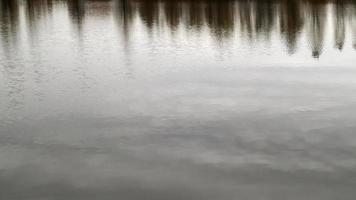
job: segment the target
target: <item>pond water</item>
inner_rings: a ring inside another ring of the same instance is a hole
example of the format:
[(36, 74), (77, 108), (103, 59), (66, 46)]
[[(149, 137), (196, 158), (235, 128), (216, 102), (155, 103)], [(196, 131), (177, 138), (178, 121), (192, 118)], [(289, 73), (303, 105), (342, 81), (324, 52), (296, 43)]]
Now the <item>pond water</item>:
[(301, 200), (355, 200), (356, 191), (356, 1), (334, 0), (134, 0), (0, 0), (0, 199), (9, 200), (189, 200)]

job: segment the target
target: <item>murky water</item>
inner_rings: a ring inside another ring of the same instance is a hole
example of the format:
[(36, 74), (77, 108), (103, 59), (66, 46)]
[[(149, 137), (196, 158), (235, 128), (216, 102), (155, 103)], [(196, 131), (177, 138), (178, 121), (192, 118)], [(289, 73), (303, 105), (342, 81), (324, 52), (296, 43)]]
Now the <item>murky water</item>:
[(95, 0), (0, 0), (0, 200), (189, 200), (336, 200), (355, 200), (356, 193), (356, 2), (343, 0), (241, 0), (237, 1), (179, 0), (129, 0), (125, 1)]

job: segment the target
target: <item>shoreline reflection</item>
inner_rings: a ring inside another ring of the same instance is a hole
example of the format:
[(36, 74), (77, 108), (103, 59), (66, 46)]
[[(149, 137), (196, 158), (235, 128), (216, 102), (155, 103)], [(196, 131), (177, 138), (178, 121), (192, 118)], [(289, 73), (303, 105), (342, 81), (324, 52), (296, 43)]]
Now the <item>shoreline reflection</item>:
[[(187, 30), (201, 31), (207, 27), (212, 37), (219, 41), (227, 41), (236, 36), (244, 38), (248, 41), (262, 41), (269, 42), (274, 34), (279, 36), (287, 49), (287, 53), (291, 55), (297, 52), (299, 39), (305, 34), (307, 38), (312, 56), (316, 58), (321, 55), (325, 47), (324, 42), (327, 28), (332, 30), (334, 39), (334, 47), (342, 51), (344, 47), (350, 45), (345, 39), (347, 34), (351, 34), (353, 46), (356, 49), (356, 30), (355, 23), (356, 3), (352, 1), (337, 0), (333, 1), (323, 0), (270, 0), (266, 1), (250, 0), (240, 0), (236, 1), (228, 0), (218, 1), (212, 0), (119, 0), (114, 1), (78, 0), (59, 1), (67, 6), (69, 17), (80, 34), (85, 18), (93, 14), (98, 15), (113, 15), (119, 28), (127, 37), (130, 33), (136, 16), (145, 25), (148, 32), (161, 31), (166, 28), (173, 33), (182, 25)], [(19, 7), (22, 3), (17, 0), (0, 0), (2, 14), (1, 18), (2, 30), (10, 33), (2, 33), (2, 43), (6, 43), (11, 38), (4, 38), (16, 36), (16, 27), (19, 23)], [(30, 30), (35, 28), (36, 21), (41, 20), (41, 16), (53, 11), (53, 0), (28, 0), (24, 5), (27, 13)], [(330, 16), (332, 20), (332, 27), (327, 27)]]

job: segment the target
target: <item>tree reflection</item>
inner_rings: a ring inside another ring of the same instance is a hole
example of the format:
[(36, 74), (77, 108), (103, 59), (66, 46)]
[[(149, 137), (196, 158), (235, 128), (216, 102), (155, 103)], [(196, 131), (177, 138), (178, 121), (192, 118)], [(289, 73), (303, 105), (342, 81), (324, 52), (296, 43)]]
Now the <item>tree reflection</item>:
[(307, 25), (307, 29), (309, 44), (311, 48), (313, 57), (317, 58), (321, 55), (324, 39), (324, 32), (326, 24), (326, 3), (325, 5), (323, 1), (319, 1), (315, 0), (317, 1), (310, 1), (306, 2), (306, 13)]
[(10, 47), (6, 46), (11, 44), (9, 43), (15, 42), (18, 40), (16, 39), (18, 31), (17, 32), (18, 27), (19, 15), (18, 5), (18, 1), (14, 0), (8, 1), (10, 0), (1, 0), (0, 3), (0, 7), (1, 11), (0, 16), (1, 37), (2, 44), (5, 45), (4, 48), (5, 51)]
[(335, 47), (339, 49), (340, 51), (343, 48), (345, 39), (345, 25), (346, 11), (346, 7), (344, 2), (340, 0), (336, 0), (336, 3), (334, 7), (334, 11), (335, 15), (334, 20), (334, 28), (335, 34), (334, 32)]
[[(341, 50), (345, 47), (346, 30), (352, 31), (353, 39), (353, 45), (356, 49), (356, 41), (355, 37), (356, 29), (355, 21), (356, 17), (356, 2), (352, 0), (268, 0), (261, 1), (257, 0), (142, 0), (68, 0), (61, 2), (67, 6), (69, 15), (72, 23), (80, 32), (86, 13), (98, 15), (111, 14), (115, 17), (117, 25), (128, 39), (136, 16), (145, 26), (147, 31), (151, 32), (154, 30), (158, 31), (167, 29), (173, 33), (181, 26), (186, 30), (207, 28), (209, 34), (219, 41), (231, 38), (237, 35), (247, 41), (270, 41), (272, 36), (280, 36), (290, 55), (295, 53), (302, 33), (306, 35), (313, 57), (317, 58), (322, 54), (328, 16), (332, 17), (334, 47)], [(9, 41), (11, 37), (16, 37), (19, 6), (19, 0), (0, 0), (2, 32), (1, 36), (3, 41)], [(36, 22), (46, 13), (53, 9), (53, 0), (26, 0), (25, 5), (29, 29), (36, 29)], [(327, 4), (331, 5), (332, 14), (328, 15), (327, 10)]]
[(40, 28), (38, 28), (40, 20), (43, 17), (47, 17), (50, 12), (51, 14), (53, 7), (53, 0), (27, 0), (24, 5), (26, 14), (26, 22), (28, 25), (28, 33), (31, 40), (31, 42), (35, 42), (36, 32)]
[[(150, 31), (156, 26), (159, 26), (159, 22), (164, 21), (173, 32), (181, 22), (190, 29), (197, 29), (205, 25), (209, 28), (213, 36), (220, 40), (231, 37), (235, 32), (237, 26), (241, 36), (253, 40), (263, 37), (266, 41), (270, 40), (271, 35), (277, 33), (283, 38), (289, 54), (295, 53), (299, 38), (302, 32), (306, 32), (313, 57), (317, 58), (322, 54), (327, 18), (326, 4), (330, 2), (326, 0), (307, 0), (303, 1), (295, 0), (269, 0), (265, 1), (249, 0), (241, 0), (235, 1), (225, 0), (221, 1), (213, 0), (134, 0), (127, 3), (127, 7), (133, 7), (138, 4), (138, 8), (139, 15)], [(344, 8), (345, 3), (340, 0), (336, 0), (332, 5), (332, 10), (334, 18), (334, 37), (335, 47), (342, 50), (344, 44), (346, 27), (347, 13), (351, 11)], [(125, 17), (130, 16), (134, 16), (130, 12), (126, 12)], [(353, 26), (353, 23), (349, 23)]]
[(78, 29), (82, 29), (81, 28), (85, 14), (85, 1), (83, 0), (68, 0), (67, 4), (68, 6), (68, 11), (72, 21), (76, 24), (78, 25)]
[[(138, 3), (138, 8), (139, 14), (141, 18), (149, 29), (150, 31), (155, 25), (157, 26), (158, 25), (159, 15), (159, 4), (156, 3), (156, 1), (152, 1), (148, 0), (147, 1), (143, 1)], [(132, 9), (128, 9), (126, 13), (126, 15), (130, 15), (133, 16), (129, 13), (131, 10)], [(131, 1), (127, 3), (129, 5), (127, 6), (132, 6), (132, 2)]]
[(355, 50), (356, 48), (356, 0), (354, 0), (350, 3), (353, 5), (351, 6), (352, 8), (350, 12), (349, 11), (351, 18), (350, 22), (352, 31), (353, 46)]
[[(25, 83), (25, 69), (22, 63), (16, 65), (14, 61), (15, 61), (20, 59), (19, 55), (12, 49), (16, 49), (18, 44), (17, 43), (19, 35), (18, 33), (19, 25), (19, 2), (16, 0), (6, 1), (8, 0), (0, 0), (0, 31), (1, 39), (0, 43), (4, 54), (0, 56), (0, 64), (1, 69), (0, 69), (4, 76), (2, 82), (7, 86), (7, 90), (4, 92), (7, 97), (7, 101), (2, 102), (4, 109), (0, 111), (4, 113), (4, 117), (0, 118), (0, 122), (3, 124), (10, 122), (16, 112), (20, 110), (23, 106)], [(5, 56), (3, 58), (1, 56)]]
[(300, 5), (299, 0), (283, 0), (280, 4), (280, 15), (279, 19), (280, 27), (281, 32), (287, 46), (289, 54), (293, 54), (296, 50), (297, 46), (297, 41), (299, 37), (300, 33), (301, 30), (304, 23), (304, 18), (302, 14), (301, 3)]

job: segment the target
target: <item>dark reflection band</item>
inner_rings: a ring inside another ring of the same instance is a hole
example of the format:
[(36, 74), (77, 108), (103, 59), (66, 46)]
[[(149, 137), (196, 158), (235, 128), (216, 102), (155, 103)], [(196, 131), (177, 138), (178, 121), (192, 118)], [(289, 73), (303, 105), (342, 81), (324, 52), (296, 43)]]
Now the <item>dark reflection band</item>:
[[(181, 25), (198, 31), (204, 27), (208, 27), (212, 35), (219, 41), (227, 40), (233, 36), (236, 30), (240, 31), (242, 37), (246, 37), (250, 42), (258, 39), (269, 40), (274, 33), (280, 33), (289, 53), (293, 54), (297, 48), (298, 41), (304, 32), (313, 57), (319, 57), (322, 53), (327, 23), (327, 11), (331, 11), (334, 42), (334, 47), (340, 50), (344, 49), (346, 32), (350, 29), (353, 41), (351, 45), (356, 49), (356, 0), (262, 0), (178, 0), (69, 0), (61, 2), (67, 5), (69, 13), (73, 22), (80, 30), (87, 11), (88, 5), (93, 4), (100, 4), (100, 6), (93, 6), (89, 9), (95, 9), (95, 14), (104, 15), (114, 14), (120, 27), (125, 33), (129, 33), (135, 16), (139, 16), (149, 31), (155, 29), (163, 23), (173, 31)], [(1, 29), (3, 37), (14, 35), (18, 22), (20, 0), (1, 0)], [(24, 3), (30, 26), (35, 27), (36, 21), (43, 12), (52, 12), (54, 0), (28, 0)], [(6, 41), (10, 38), (1, 38)]]

